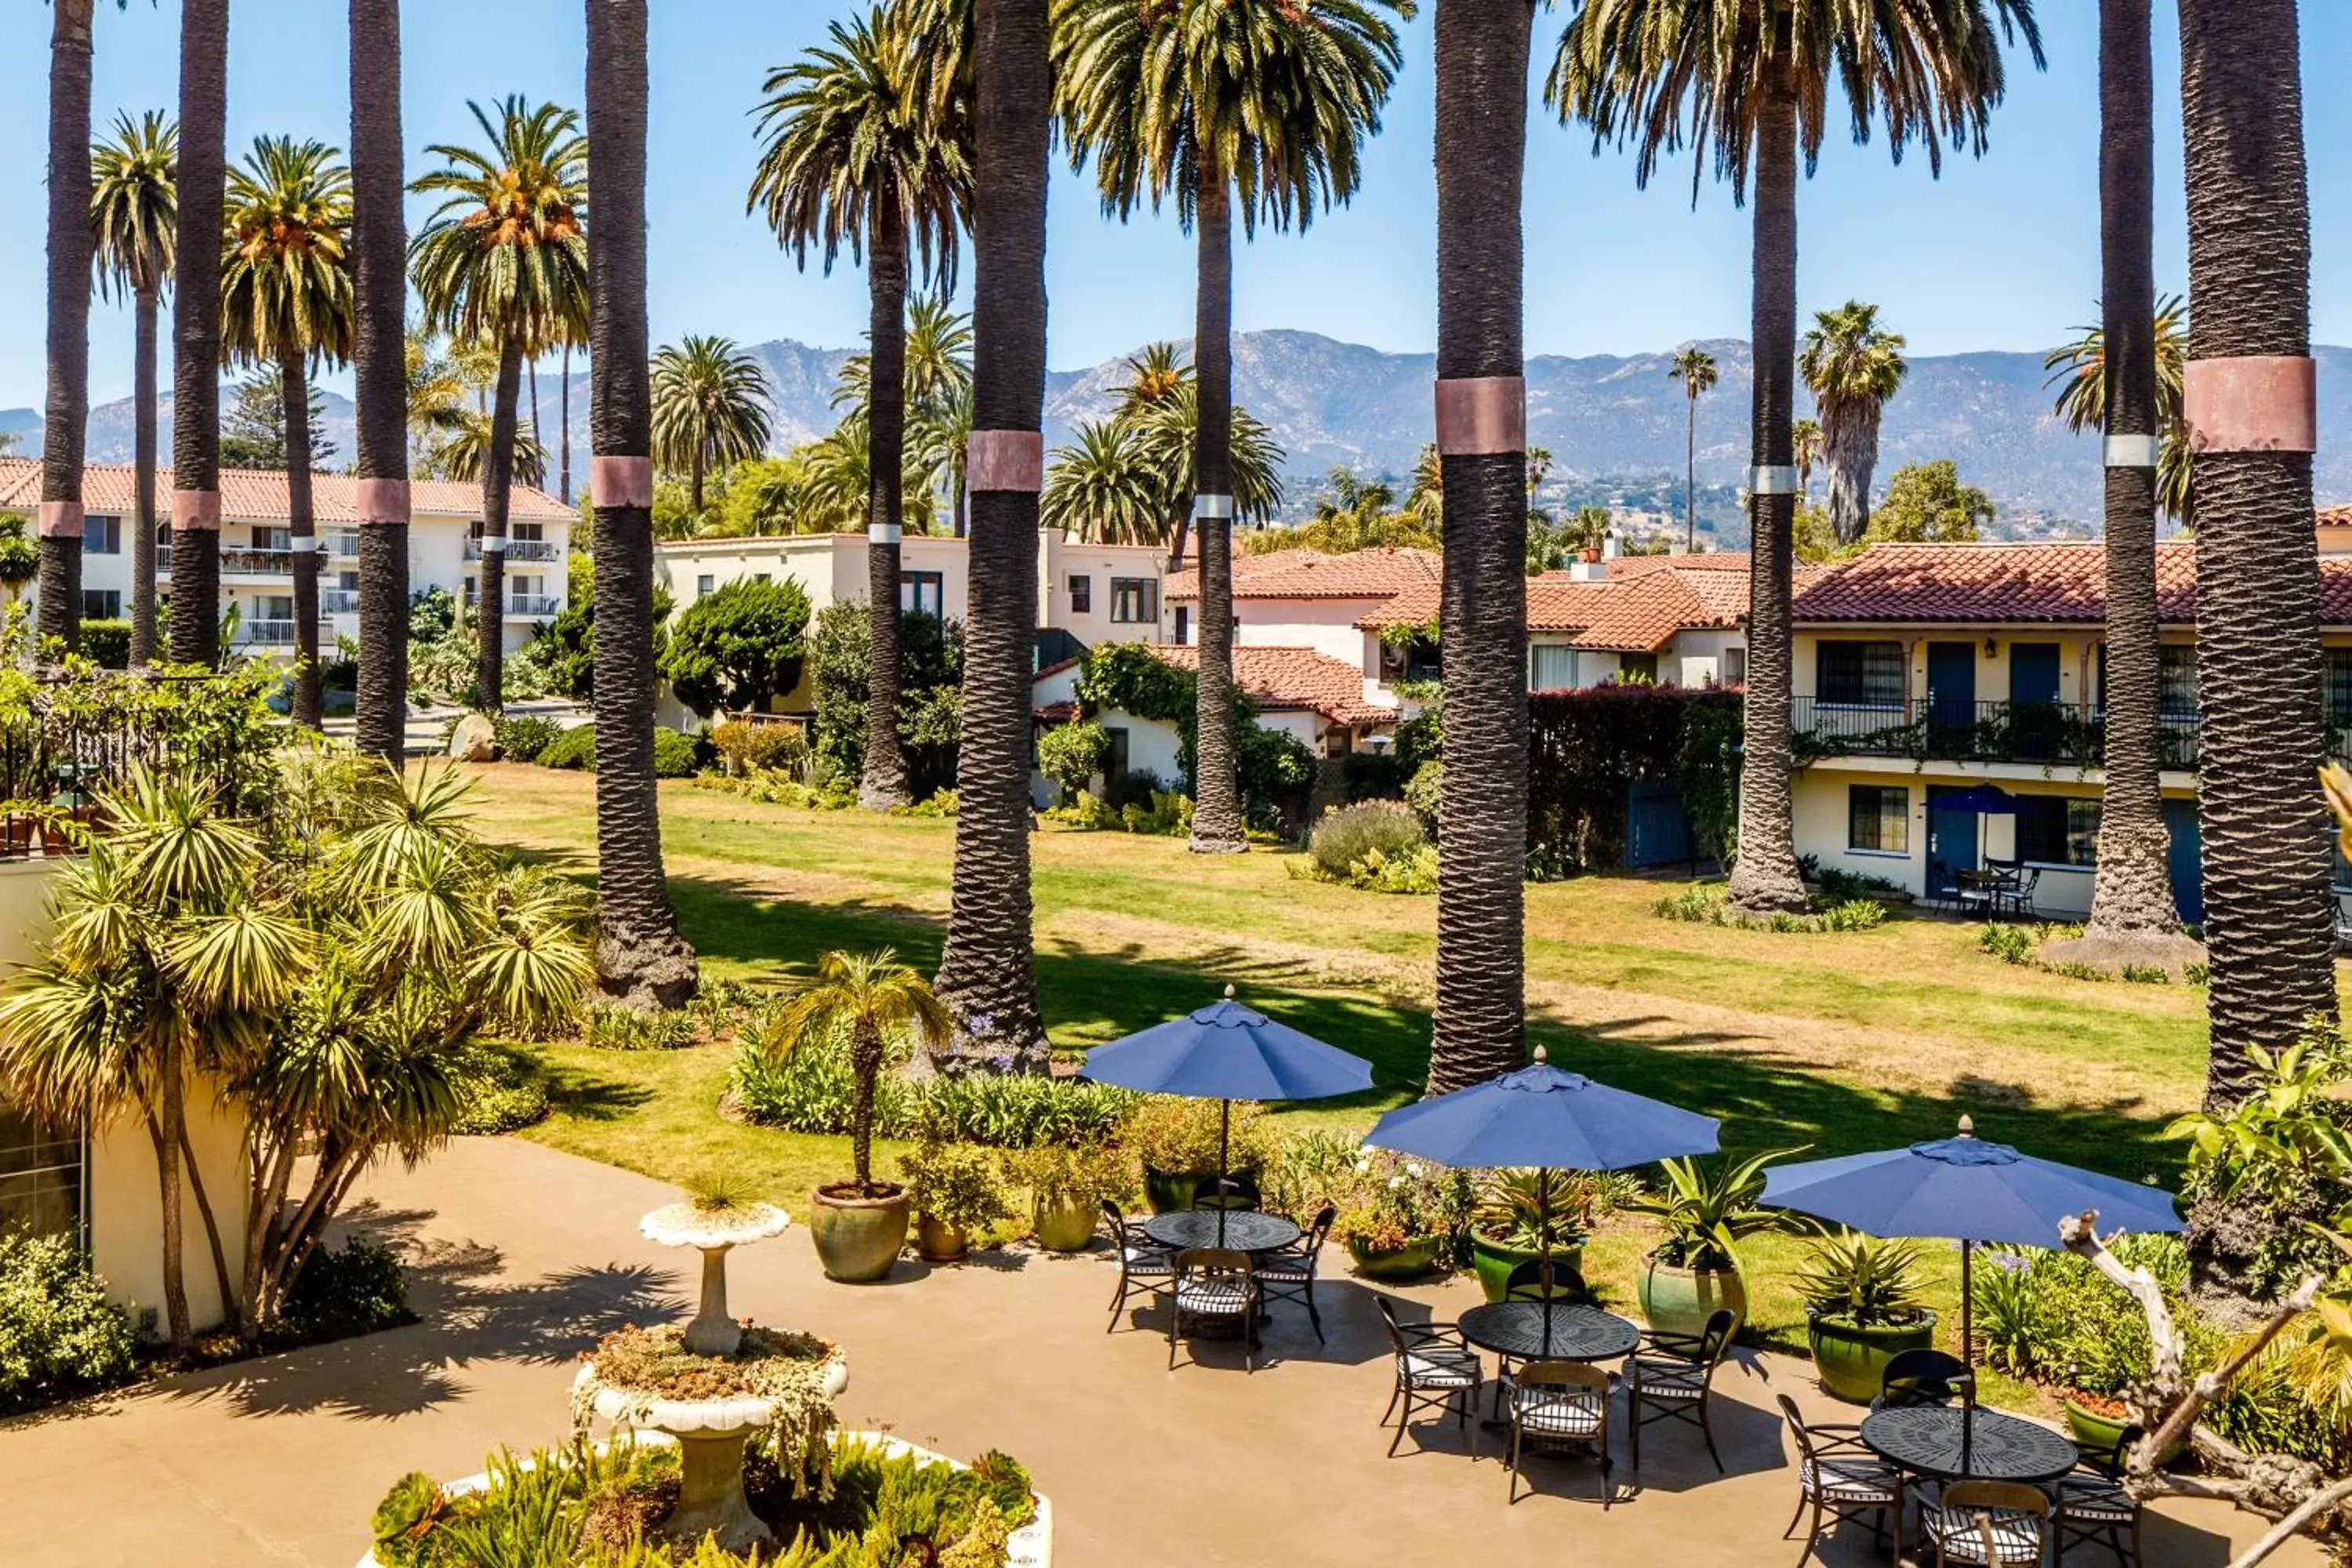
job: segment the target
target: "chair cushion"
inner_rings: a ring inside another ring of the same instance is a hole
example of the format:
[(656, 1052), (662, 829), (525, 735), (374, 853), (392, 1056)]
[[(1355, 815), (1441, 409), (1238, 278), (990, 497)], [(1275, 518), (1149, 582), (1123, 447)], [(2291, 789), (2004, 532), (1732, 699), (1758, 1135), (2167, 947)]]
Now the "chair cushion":
[(1460, 1387), (1475, 1385), (1482, 1380), (1484, 1371), (1475, 1352), (1439, 1345), (1406, 1352), (1401, 1358), (1402, 1374), (1415, 1387)]
[(2074, 1522), (2126, 1523), (2137, 1515), (2139, 1505), (2118, 1482), (2097, 1475), (2074, 1474), (2062, 1479), (2057, 1487), (2059, 1508), (2067, 1520)]
[(1240, 1316), (1248, 1310), (1249, 1293), (1239, 1280), (1221, 1279), (1189, 1279), (1178, 1280), (1174, 1297), (1180, 1310), (1196, 1314)]
[(1130, 1275), (1171, 1275), (1176, 1271), (1173, 1254), (1156, 1249), (1129, 1247), (1123, 1251), (1124, 1267)]
[(1874, 1460), (1856, 1457), (1852, 1458), (1832, 1458), (1822, 1463), (1818, 1469), (1813, 1459), (1801, 1461), (1800, 1479), (1801, 1493), (1809, 1498), (1819, 1489), (1825, 1500), (1850, 1505), (1893, 1505), (1895, 1500), (1896, 1471)]
[(1255, 1271), (1260, 1282), (1293, 1285), (1307, 1283), (1314, 1279), (1311, 1261), (1302, 1258), (1279, 1258), (1259, 1263)]
[(1660, 1400), (1693, 1400), (1704, 1397), (1706, 1391), (1706, 1369), (1704, 1365), (1679, 1361), (1637, 1357), (1630, 1359), (1627, 1369), (1629, 1380), (1637, 1376), (1643, 1398)]
[(1600, 1434), (1606, 1407), (1598, 1390), (1516, 1384), (1510, 1385), (1509, 1403), (1513, 1422), (1529, 1432), (1546, 1436), (1570, 1437), (1591, 1437)]
[(1926, 1531), (1948, 1560), (1981, 1564), (1987, 1562), (1979, 1518), (1988, 1516), (1991, 1519), (1997, 1564), (2041, 1564), (2043, 1553), (2042, 1521), (2032, 1514), (2013, 1510), (1938, 1507), (1923, 1514)]

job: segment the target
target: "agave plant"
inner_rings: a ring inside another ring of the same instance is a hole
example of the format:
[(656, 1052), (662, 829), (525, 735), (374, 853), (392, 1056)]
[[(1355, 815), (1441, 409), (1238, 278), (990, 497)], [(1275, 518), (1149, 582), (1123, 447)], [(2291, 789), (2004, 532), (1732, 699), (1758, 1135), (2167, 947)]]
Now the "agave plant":
[(1814, 1239), (1810, 1258), (1795, 1270), (1790, 1279), (1811, 1318), (1834, 1317), (1861, 1328), (1892, 1325), (1915, 1320), (1924, 1308), (1924, 1249), (1918, 1240), (1875, 1237), (1853, 1231), (1838, 1231)]
[(1587, 1238), (1601, 1205), (1601, 1194), (1593, 1178), (1584, 1173), (1554, 1169), (1522, 1169), (1493, 1172), (1480, 1183), (1472, 1215), (1473, 1227), (1479, 1237), (1505, 1247), (1529, 1252), (1561, 1252), (1581, 1246)]
[(1759, 1208), (1766, 1166), (1773, 1160), (1803, 1152), (1802, 1147), (1764, 1152), (1735, 1164), (1726, 1162), (1708, 1166), (1688, 1159), (1662, 1161), (1658, 1192), (1627, 1202), (1626, 1210), (1655, 1219), (1665, 1233), (1655, 1252), (1659, 1262), (1704, 1273), (1741, 1268), (1738, 1242), (1750, 1235), (1790, 1228), (1793, 1222), (1782, 1212)]

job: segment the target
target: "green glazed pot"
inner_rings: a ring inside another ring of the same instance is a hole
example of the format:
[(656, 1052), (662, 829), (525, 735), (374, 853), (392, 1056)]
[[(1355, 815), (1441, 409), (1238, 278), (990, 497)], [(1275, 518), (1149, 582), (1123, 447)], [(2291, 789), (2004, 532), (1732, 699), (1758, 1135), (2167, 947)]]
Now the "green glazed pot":
[(1660, 1263), (1654, 1253), (1645, 1256), (1636, 1291), (1644, 1320), (1654, 1331), (1697, 1337), (1717, 1310), (1727, 1309), (1734, 1313), (1737, 1323), (1744, 1323), (1748, 1301), (1743, 1279), (1736, 1270), (1696, 1270)]
[(1089, 1247), (1096, 1229), (1097, 1208), (1081, 1201), (1049, 1200), (1041, 1195), (1033, 1206), (1033, 1229), (1038, 1245), (1050, 1252), (1069, 1253), (1080, 1251)]
[[(2069, 1434), (2086, 1450), (2111, 1451), (2131, 1423), (2127, 1417), (2107, 1415), (2094, 1410), (2080, 1402), (2076, 1396), (2069, 1394), (2063, 1400)], [(2167, 1447), (2159, 1457), (2159, 1464), (2168, 1466), (2178, 1460), (2188, 1446), (2189, 1438), (2185, 1435)]]
[(1396, 1249), (1374, 1248), (1352, 1239), (1346, 1244), (1357, 1273), (1364, 1278), (1381, 1280), (1403, 1280), (1429, 1274), (1436, 1266), (1445, 1240), (1442, 1237), (1419, 1237)]
[(1148, 1166), (1144, 1170), (1144, 1184), (1148, 1205), (1155, 1215), (1181, 1212), (1190, 1209), (1199, 1184), (1203, 1178), (1198, 1174), (1160, 1172)]
[(1934, 1311), (1924, 1311), (1916, 1321), (1895, 1325), (1858, 1326), (1834, 1318), (1813, 1317), (1809, 1322), (1809, 1339), (1822, 1388), (1838, 1398), (1866, 1405), (1881, 1394), (1885, 1368), (1897, 1354), (1909, 1350), (1932, 1348), (1937, 1320)]
[[(1513, 1270), (1523, 1264), (1538, 1260), (1538, 1251), (1510, 1247), (1475, 1234), (1472, 1238), (1473, 1268), (1487, 1302), (1500, 1302), (1506, 1298), (1508, 1278)], [(1582, 1246), (1557, 1249), (1551, 1254), (1556, 1267), (1581, 1271)]]
[(835, 1281), (859, 1283), (880, 1280), (888, 1274), (905, 1244), (909, 1218), (909, 1196), (896, 1186), (880, 1197), (861, 1197), (853, 1183), (819, 1190), (814, 1194), (810, 1220), (811, 1237), (825, 1275)]

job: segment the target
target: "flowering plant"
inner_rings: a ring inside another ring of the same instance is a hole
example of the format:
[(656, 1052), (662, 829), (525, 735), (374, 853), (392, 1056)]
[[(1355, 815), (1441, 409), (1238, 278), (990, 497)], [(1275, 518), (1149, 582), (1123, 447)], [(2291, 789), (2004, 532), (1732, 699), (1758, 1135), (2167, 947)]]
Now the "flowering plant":
[(1382, 1150), (1360, 1150), (1343, 1192), (1334, 1195), (1339, 1212), (1332, 1233), (1343, 1243), (1375, 1251), (1397, 1251), (1421, 1240), (1456, 1234), (1465, 1217), (1467, 1182), (1455, 1173), (1424, 1161), (1405, 1158)]

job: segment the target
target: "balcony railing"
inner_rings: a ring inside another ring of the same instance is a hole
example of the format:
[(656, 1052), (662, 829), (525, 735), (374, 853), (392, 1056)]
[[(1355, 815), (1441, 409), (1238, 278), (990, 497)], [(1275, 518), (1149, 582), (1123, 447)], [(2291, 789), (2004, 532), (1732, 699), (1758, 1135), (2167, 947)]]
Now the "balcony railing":
[[(1844, 702), (1801, 696), (1792, 700), (1791, 724), (1801, 757), (1860, 756), (2093, 767), (2103, 763), (2105, 735), (2104, 714), (2060, 702), (1962, 701), (1937, 699), (1888, 702)], [(2200, 726), (2195, 714), (2165, 713), (2158, 720), (2159, 762), (2165, 770), (2191, 771), (2198, 766)]]
[(355, 614), (359, 611), (360, 594), (355, 590), (342, 589), (323, 589), (320, 594), (320, 610), (323, 615)]
[(221, 572), (224, 576), (290, 576), (293, 571), (294, 552), (290, 550), (248, 549), (224, 549), (221, 552)]
[(328, 535), (329, 552), (334, 560), (357, 562), (360, 554), (360, 535), (355, 531), (345, 531)]
[(551, 595), (512, 595), (508, 600), (507, 614), (510, 616), (551, 616), (559, 613), (561, 606), (558, 599)]
[[(553, 542), (514, 539), (509, 538), (507, 542), (504, 553), (509, 560), (539, 563), (552, 563), (563, 559), (562, 549)], [(481, 540), (470, 536), (464, 544), (463, 560), (469, 562), (478, 561), (482, 555)]]

